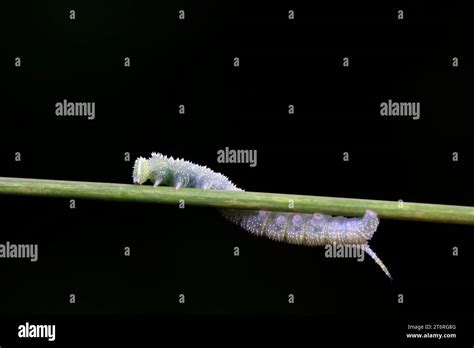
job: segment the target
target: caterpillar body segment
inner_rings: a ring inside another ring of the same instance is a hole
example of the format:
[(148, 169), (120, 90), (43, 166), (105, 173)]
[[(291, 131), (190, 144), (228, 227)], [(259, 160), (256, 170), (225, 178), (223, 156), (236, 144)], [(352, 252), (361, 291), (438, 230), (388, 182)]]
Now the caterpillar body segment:
[(279, 241), (283, 241), (293, 244), (301, 244), (313, 246), (319, 246), (333, 243), (342, 244), (365, 244), (370, 240), (378, 225), (378, 218), (372, 211), (367, 210), (363, 218), (356, 218), (334, 217), (318, 213), (312, 214), (293, 213), (283, 212), (226, 209), (221, 211), (227, 219), (239, 225), (246, 230), (256, 235), (263, 236)]
[[(379, 220), (375, 212), (367, 210), (362, 218), (348, 218), (340, 216), (335, 217), (318, 213), (310, 214), (256, 210), (221, 209), (223, 216), (230, 221), (240, 226), (244, 229), (258, 236), (264, 236), (277, 241), (282, 241), (294, 244), (312, 246), (320, 246), (330, 244), (359, 245), (363, 246), (366, 253), (372, 257), (391, 280), (391, 276), (386, 267), (369, 246), (368, 242), (376, 231), (379, 224)], [(149, 180), (156, 186), (161, 185), (170, 186), (178, 189), (184, 187), (207, 189), (242, 191), (225, 176), (210, 169), (181, 159), (174, 159), (158, 153), (153, 153), (149, 159), (139, 157), (135, 162), (133, 170), (133, 183), (142, 184)]]
[(174, 187), (177, 189), (184, 187), (221, 190), (232, 190), (243, 191), (238, 188), (224, 175), (217, 173), (206, 167), (198, 165), (182, 159), (175, 159), (172, 157), (168, 157), (158, 153), (152, 153), (152, 155), (148, 160), (140, 156), (135, 162), (133, 172), (133, 182), (137, 184), (142, 184), (149, 180), (156, 186), (161, 185)]

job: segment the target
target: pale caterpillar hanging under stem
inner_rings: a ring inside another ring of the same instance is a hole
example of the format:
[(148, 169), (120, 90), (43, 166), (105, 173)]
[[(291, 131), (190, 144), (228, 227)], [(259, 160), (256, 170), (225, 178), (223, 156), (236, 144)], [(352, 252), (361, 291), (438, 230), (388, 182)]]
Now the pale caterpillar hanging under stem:
[[(368, 255), (372, 257), (390, 279), (392, 278), (387, 268), (369, 246), (368, 242), (372, 237), (378, 226), (379, 220), (375, 212), (367, 210), (362, 218), (348, 218), (340, 216), (334, 217), (317, 213), (312, 214), (232, 209), (222, 209), (222, 214), (229, 220), (256, 235), (263, 236), (279, 241), (285, 241), (292, 244), (312, 246), (320, 246), (330, 244), (356, 245), (361, 246)], [(181, 159), (174, 159), (158, 153), (153, 153), (149, 159), (139, 157), (135, 162), (133, 170), (133, 183), (142, 184), (149, 180), (156, 186), (161, 185), (171, 186), (176, 188), (187, 187), (205, 189), (243, 191), (230, 181), (227, 177), (204, 166), (197, 165)]]

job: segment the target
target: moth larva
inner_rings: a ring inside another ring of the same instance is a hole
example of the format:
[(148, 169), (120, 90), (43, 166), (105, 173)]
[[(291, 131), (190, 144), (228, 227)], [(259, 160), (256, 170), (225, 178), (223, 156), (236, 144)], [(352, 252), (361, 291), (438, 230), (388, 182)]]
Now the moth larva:
[[(318, 246), (330, 244), (359, 245), (364, 248), (365, 252), (372, 257), (391, 280), (391, 276), (383, 263), (372, 250), (368, 244), (379, 224), (379, 220), (375, 212), (367, 210), (362, 218), (348, 218), (340, 216), (334, 217), (317, 213), (312, 214), (232, 209), (222, 209), (222, 214), (229, 220), (256, 235), (262, 235), (278, 241), (285, 241), (289, 243), (312, 246)], [(158, 153), (153, 153), (149, 159), (139, 157), (135, 162), (133, 170), (133, 183), (142, 184), (149, 180), (156, 186), (161, 185), (171, 186), (176, 188), (187, 187), (207, 189), (242, 191), (225, 176), (210, 169), (181, 159), (174, 159)]]

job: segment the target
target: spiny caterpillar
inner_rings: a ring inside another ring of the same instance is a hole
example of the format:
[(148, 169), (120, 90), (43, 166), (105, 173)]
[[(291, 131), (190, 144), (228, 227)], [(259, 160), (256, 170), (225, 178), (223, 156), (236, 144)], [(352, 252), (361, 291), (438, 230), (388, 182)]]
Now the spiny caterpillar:
[[(372, 237), (378, 226), (379, 220), (375, 212), (367, 210), (362, 218), (348, 218), (340, 216), (334, 217), (317, 213), (312, 214), (232, 209), (222, 209), (222, 214), (229, 220), (256, 235), (263, 236), (279, 241), (285, 241), (292, 244), (312, 246), (318, 246), (330, 244), (361, 246), (368, 255), (372, 257), (391, 280), (391, 276), (386, 267), (369, 246), (368, 242)], [(149, 180), (156, 186), (161, 185), (174, 187), (178, 189), (182, 187), (221, 190), (243, 191), (231, 182), (227, 177), (208, 168), (180, 159), (175, 159), (154, 152), (148, 160), (140, 156), (135, 162), (133, 170), (133, 184), (142, 184)]]

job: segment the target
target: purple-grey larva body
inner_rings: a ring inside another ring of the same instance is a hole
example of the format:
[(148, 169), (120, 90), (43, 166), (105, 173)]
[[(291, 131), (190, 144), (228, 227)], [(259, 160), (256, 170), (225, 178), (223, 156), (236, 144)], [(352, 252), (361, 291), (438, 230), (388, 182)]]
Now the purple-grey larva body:
[[(320, 246), (330, 244), (359, 245), (367, 252), (391, 279), (391, 276), (384, 264), (371, 249), (368, 244), (379, 224), (379, 220), (375, 212), (367, 210), (362, 218), (348, 218), (340, 216), (334, 217), (318, 213), (310, 214), (256, 210), (222, 209), (222, 214), (228, 219), (253, 234), (288, 243), (312, 246)], [(208, 168), (180, 159), (174, 159), (158, 153), (153, 153), (149, 160), (141, 157), (136, 160), (133, 171), (133, 180), (135, 184), (142, 184), (149, 179), (155, 186), (162, 185), (171, 186), (176, 188), (187, 187), (206, 189), (242, 191), (231, 182), (227, 177)]]

